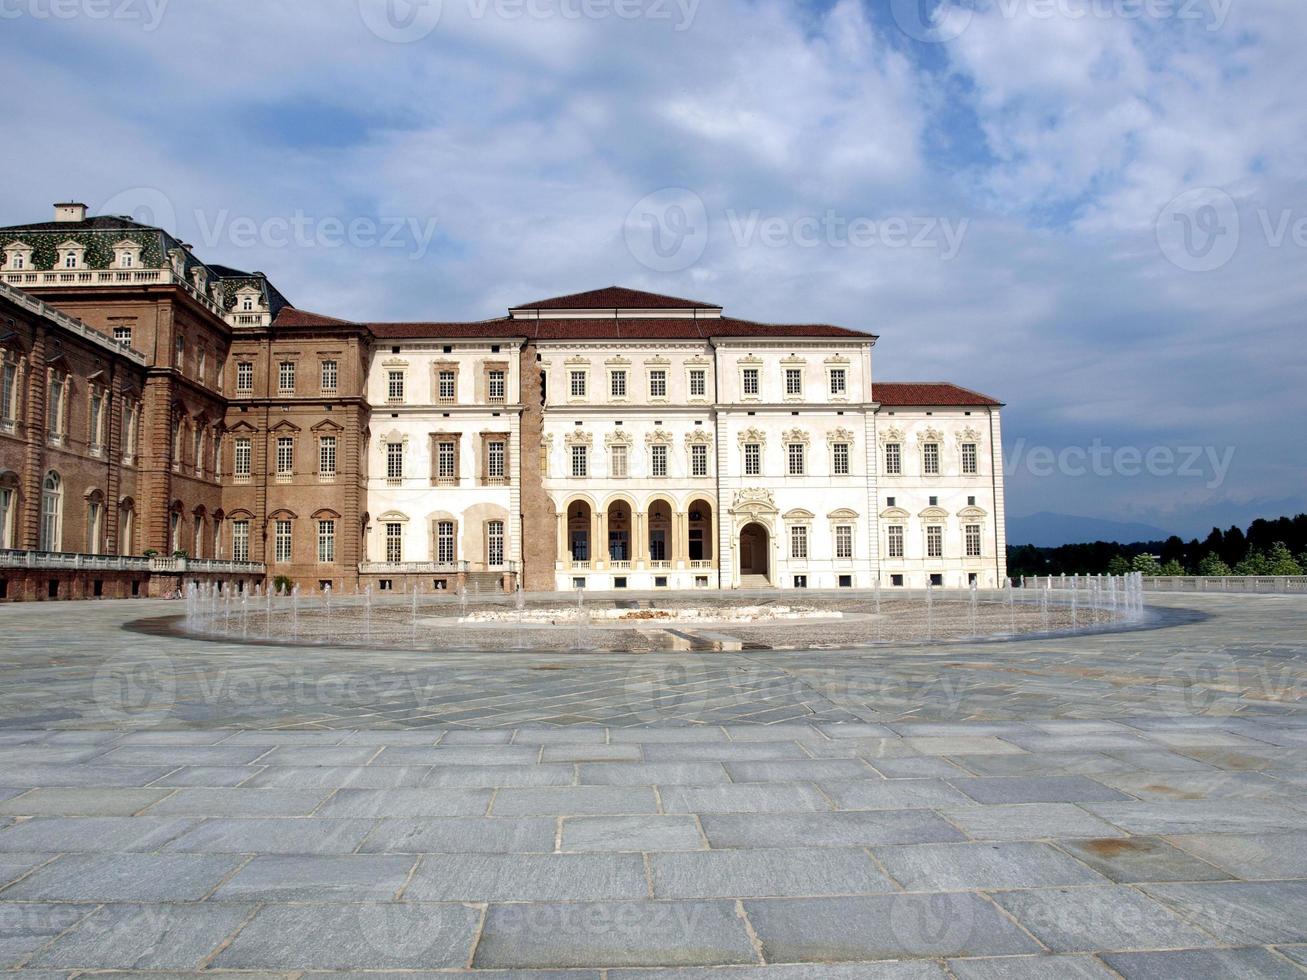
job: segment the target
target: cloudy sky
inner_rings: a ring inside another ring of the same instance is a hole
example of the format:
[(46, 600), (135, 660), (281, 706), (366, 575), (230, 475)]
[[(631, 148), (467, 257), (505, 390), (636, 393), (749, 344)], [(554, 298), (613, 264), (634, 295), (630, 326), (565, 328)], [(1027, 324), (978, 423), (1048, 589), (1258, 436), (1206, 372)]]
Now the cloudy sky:
[(832, 322), (880, 334), (876, 371), (883, 380), (952, 380), (1004, 399), (1011, 516), (1045, 511), (1156, 525), (1188, 534), (1256, 516), (1307, 509), (1307, 302), (1307, 58), (1307, 3), (1296, 0), (474, 0), (0, 0), (0, 82), (9, 94), (2, 124), (9, 165), (0, 188), (0, 224), (46, 218), (53, 200), (85, 200), (95, 212), (154, 216), (214, 261), (266, 271), (297, 306), (358, 319), (473, 318), (500, 314), (510, 304), (616, 282), (716, 302), (743, 318)]

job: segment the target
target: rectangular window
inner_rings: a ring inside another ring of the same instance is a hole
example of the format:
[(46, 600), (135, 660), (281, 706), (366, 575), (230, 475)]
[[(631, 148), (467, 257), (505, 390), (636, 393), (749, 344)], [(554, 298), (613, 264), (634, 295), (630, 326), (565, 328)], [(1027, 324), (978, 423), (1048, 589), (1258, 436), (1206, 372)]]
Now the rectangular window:
[(278, 437), (276, 443), (276, 458), (277, 474), (281, 476), (288, 476), (293, 474), (293, 437)]
[(902, 457), (901, 444), (897, 443), (888, 443), (885, 448), (885, 472), (889, 475), (901, 475), (902, 471)]
[(666, 477), (668, 470), (668, 446), (659, 444), (650, 447), (651, 453), (651, 476), (656, 477)]
[(788, 469), (788, 474), (792, 476), (804, 475), (805, 471), (805, 446), (801, 443), (792, 443), (787, 446)]
[(331, 564), (335, 562), (335, 520), (324, 519), (318, 522), (318, 563), (323, 564)]
[(785, 371), (785, 391), (787, 396), (792, 397), (801, 395), (802, 391), (802, 369), (796, 368), (787, 368)]
[(584, 477), (588, 475), (588, 447), (581, 444), (571, 446), (571, 471), (573, 477)]
[(236, 366), (236, 389), (238, 393), (248, 393), (252, 392), (253, 386), (253, 364), (250, 362), (238, 362)]
[(113, 329), (113, 337), (115, 341), (124, 346), (130, 347), (133, 339), (133, 328), (130, 326), (115, 326)]
[(702, 444), (692, 444), (690, 448), (691, 452), (691, 475), (695, 477), (706, 477), (708, 474), (708, 457), (707, 446)]
[(691, 397), (702, 397), (706, 396), (706, 370), (702, 369), (691, 369), (689, 376), (690, 381), (689, 385)]
[(58, 437), (62, 432), (64, 381), (60, 375), (54, 375), (50, 383), (47, 409), (48, 425), (48, 431), (51, 436)]
[(624, 370), (613, 370), (610, 374), (610, 397), (619, 399), (627, 397), (627, 372)]
[(978, 473), (977, 458), (977, 446), (973, 443), (964, 443), (962, 446), (962, 470), (964, 474), (970, 475), (974, 475)]
[(835, 475), (849, 475), (850, 471), (850, 446), (846, 443), (835, 443), (833, 446), (833, 471)]
[(392, 564), (401, 562), (403, 558), (403, 523), (386, 523), (385, 528), (385, 546), (386, 562)]
[(850, 561), (853, 557), (853, 527), (849, 525), (836, 525), (835, 530), (835, 558)]
[(502, 370), (495, 369), (489, 371), (487, 377), (487, 387), (488, 399), (492, 402), (504, 402), (506, 398), (506, 373)]
[(99, 450), (103, 444), (103, 411), (104, 399), (102, 394), (97, 391), (93, 391), (90, 404), (89, 437), (90, 449)]
[(761, 475), (761, 445), (758, 443), (748, 443), (744, 445), (744, 470), (746, 476), (756, 476)]
[(393, 403), (403, 403), (405, 395), (405, 375), (403, 371), (393, 370), (388, 372), (387, 393), (388, 402)]
[(290, 520), (276, 520), (275, 525), (275, 561), (279, 563), (291, 562), (292, 553), (292, 532)]
[(506, 474), (506, 443), (502, 441), (490, 441), (487, 446), (487, 476), (493, 480), (502, 480)]
[(585, 398), (587, 389), (586, 384), (587, 379), (585, 371), (575, 370), (570, 372), (570, 396), (573, 398)]
[(756, 368), (744, 368), (742, 374), (742, 380), (743, 394), (746, 396), (758, 396), (760, 391), (759, 380), (759, 370)]
[(628, 457), (627, 446), (618, 444), (611, 447), (611, 468), (610, 476), (616, 478), (625, 478), (628, 474)]
[(657, 399), (667, 397), (667, 375), (665, 370), (652, 370), (650, 374), (649, 382), (650, 386), (650, 397)]
[(457, 477), (457, 460), (456, 445), (453, 441), (445, 440), (437, 443), (437, 478), (443, 480), (451, 480)]
[(967, 557), (981, 557), (981, 527), (977, 524), (969, 524), (965, 526), (965, 544)]
[(278, 377), (278, 381), (279, 391), (283, 393), (293, 393), (295, 389), (295, 363), (290, 361), (279, 362)]
[(890, 525), (887, 529), (888, 546), (887, 551), (888, 557), (893, 558), (904, 558), (904, 528), (900, 525)]
[(926, 529), (927, 549), (927, 558), (941, 558), (943, 555), (942, 538), (942, 526), (938, 525), (928, 525)]
[(808, 559), (808, 528), (802, 524), (790, 528), (791, 552), (791, 559), (804, 560)]
[(490, 521), (487, 525), (487, 564), (493, 568), (505, 565), (504, 534), (504, 523), (500, 521)]
[(338, 363), (334, 360), (325, 360), (321, 362), (321, 388), (324, 393), (333, 393), (337, 390), (338, 384)]
[(450, 565), (456, 560), (455, 539), (455, 526), (453, 522), (447, 521), (442, 521), (437, 523), (437, 560), (439, 564)]
[(15, 420), (17, 413), (16, 401), (17, 389), (17, 366), (11, 363), (4, 363), (2, 373), (0, 377), (0, 420), (11, 422)]
[(241, 437), (234, 440), (234, 457), (233, 476), (247, 479), (251, 476), (252, 454), (252, 443), (249, 438)]
[(456, 399), (456, 373), (451, 370), (443, 370), (438, 373), (438, 402), (451, 405)]
[(939, 445), (936, 443), (926, 443), (923, 447), (923, 459), (924, 473), (928, 475), (938, 475), (940, 471)]
[(386, 446), (387, 454), (387, 479), (393, 481), (402, 480), (404, 475), (404, 457), (403, 452), (404, 448), (402, 442), (388, 442)]
[[(122, 434), (124, 463), (133, 461), (136, 452), (138, 408), (134, 402), (129, 400), (124, 402), (122, 417)], [(215, 468), (220, 467), (221, 462), (219, 458), (215, 463)]]
[(847, 377), (846, 370), (842, 368), (834, 368), (829, 371), (830, 387), (830, 394), (835, 397), (844, 396), (847, 392)]
[(319, 441), (319, 475), (323, 477), (334, 477), (336, 473), (337, 447), (337, 436), (322, 436)]
[(249, 520), (237, 520), (232, 523), (232, 552), (234, 560), (244, 562), (249, 560), (250, 524)]

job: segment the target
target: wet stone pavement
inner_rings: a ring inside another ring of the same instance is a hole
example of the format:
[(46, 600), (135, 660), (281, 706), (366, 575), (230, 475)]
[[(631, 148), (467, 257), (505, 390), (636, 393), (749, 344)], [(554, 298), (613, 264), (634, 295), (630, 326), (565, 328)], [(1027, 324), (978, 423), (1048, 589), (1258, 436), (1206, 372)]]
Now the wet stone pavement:
[(67, 603), (0, 607), (0, 967), (11, 977), (364, 974), (755, 980), (759, 978), (1302, 977), (1307, 969), (1307, 598), (1185, 596), (1154, 601), (1191, 612), (1144, 632), (892, 650), (629, 655), (489, 653), (437, 654), (209, 643), (126, 631), (123, 624), (172, 611), (161, 602)]

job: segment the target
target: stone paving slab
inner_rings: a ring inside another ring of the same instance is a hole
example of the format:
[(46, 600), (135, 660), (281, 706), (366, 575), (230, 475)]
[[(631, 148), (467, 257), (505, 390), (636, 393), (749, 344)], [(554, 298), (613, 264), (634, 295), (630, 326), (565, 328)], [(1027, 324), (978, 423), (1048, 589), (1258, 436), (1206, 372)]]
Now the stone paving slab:
[(1268, 950), (1259, 947), (1233, 950), (1183, 950), (1160, 952), (1136, 952), (1104, 953), (1101, 959), (1128, 980), (1169, 980), (1182, 977), (1186, 980), (1276, 980), (1280, 978), (1301, 980), (1303, 972)]
[(694, 814), (688, 813), (680, 815), (656, 816), (609, 816), (565, 818), (562, 822), (558, 848), (564, 852), (604, 851), (652, 852), (699, 850), (707, 847)]
[(646, 902), (595, 904), (544, 904), (534, 907), (495, 905), (489, 908), (473, 965), (479, 968), (579, 967), (590, 966), (672, 966), (758, 963), (758, 957), (735, 902)]
[(243, 863), (241, 859), (227, 856), (131, 854), (72, 854), (44, 866), (3, 891), (3, 900), (130, 902), (197, 901), (204, 898)]
[(783, 849), (716, 850), (693, 853), (664, 853), (651, 855), (650, 864), (654, 896), (660, 898), (728, 898), (778, 896), (810, 896), (874, 894), (894, 891), (892, 883), (872, 862), (864, 851), (856, 849), (795, 847)]
[(255, 857), (224, 882), (211, 896), (215, 902), (382, 902), (398, 899), (417, 861), (414, 856), (350, 855), (298, 855), (260, 855)]
[[(1201, 852), (1195, 848), (1189, 849), (1196, 857), (1173, 845), (1178, 838), (1169, 843), (1164, 839), (1144, 836), (1089, 839), (1059, 839), (1057, 846), (1111, 880), (1119, 883), (1173, 881), (1217, 880), (1232, 877), (1209, 861), (1200, 860)], [(1236, 842), (1238, 838), (1223, 836), (1222, 840)]]
[(1126, 832), (1073, 804), (1059, 803), (975, 806), (964, 808), (946, 808), (940, 810), (941, 815), (972, 839), (985, 841), (1026, 840), (1057, 838), (1084, 838), (1127, 837)]
[(1059, 980), (1117, 980), (1117, 975), (1096, 957), (1085, 955), (1042, 955), (1015, 957), (996, 957), (980, 959), (955, 959), (948, 961), (948, 966), (956, 980), (1045, 980), (1050, 977)]
[(254, 907), (198, 905), (137, 905), (119, 904), (103, 906), (31, 960), (31, 966), (51, 968), (113, 969), (138, 971), (197, 970), (211, 951), (215, 949), (253, 913)]
[(405, 891), (405, 900), (473, 902), (577, 902), (644, 898), (649, 894), (643, 859), (637, 854), (475, 854), (431, 854), (423, 858)]
[(897, 959), (906, 956), (952, 956), (1039, 952), (1039, 945), (979, 895), (954, 893), (935, 897), (915, 894), (902, 894), (844, 898), (747, 901), (743, 904), (767, 959), (783, 962)]
[(153, 851), (161, 848), (200, 823), (199, 819), (140, 817), (36, 817), (14, 826), (0, 834), (0, 853), (14, 851), (92, 852)]
[(1026, 929), (1052, 951), (1062, 952), (1179, 947), (1209, 947), (1223, 944), (1205, 932), (1196, 928), (1162, 904), (1127, 886), (1114, 885), (1105, 887), (1050, 888), (997, 892), (993, 898)]
[(1292, 881), (1242, 882), (1163, 883), (1140, 886), (1145, 892), (1179, 912), (1228, 944), (1261, 943), (1307, 943), (1307, 880)]
[(889, 874), (908, 891), (951, 891), (1026, 888), (1056, 885), (1101, 884), (1104, 879), (1082, 863), (1046, 844), (1026, 842), (1001, 843), (927, 844), (874, 848), (873, 852)]
[(372, 905), (275, 905), (262, 908), (213, 961), (218, 968), (244, 969), (315, 969), (390, 968), (435, 969), (466, 966), (470, 959), (482, 913), (476, 909), (460, 905), (380, 904)]

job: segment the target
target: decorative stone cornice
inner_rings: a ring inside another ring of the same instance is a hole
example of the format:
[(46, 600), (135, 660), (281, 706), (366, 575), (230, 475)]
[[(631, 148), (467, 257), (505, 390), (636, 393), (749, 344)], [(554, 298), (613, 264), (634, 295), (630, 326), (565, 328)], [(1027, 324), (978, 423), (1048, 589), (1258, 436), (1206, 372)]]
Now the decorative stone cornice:
[(656, 429), (646, 434), (645, 441), (647, 445), (653, 445), (657, 444), (670, 445), (674, 442), (673, 436), (664, 430), (660, 429)]
[(777, 509), (772, 491), (763, 488), (746, 488), (737, 491), (732, 504), (731, 513), (755, 516), (763, 514), (777, 514)]
[(739, 444), (756, 443), (762, 445), (766, 445), (767, 437), (765, 432), (755, 427), (750, 427), (740, 432), (738, 438)]
[(972, 443), (979, 443), (981, 439), (981, 434), (973, 427), (968, 426), (957, 432), (957, 440), (959, 444)]
[(944, 442), (944, 436), (940, 431), (932, 427), (929, 427), (918, 434), (918, 444), (922, 446), (933, 443), (938, 444)]
[(622, 445), (629, 446), (633, 444), (633, 439), (630, 434), (622, 430), (617, 430), (607, 434), (604, 441), (606, 446)]
[(593, 446), (593, 437), (591, 433), (583, 430), (568, 432), (564, 440), (567, 445), (572, 446), (578, 445)]
[(902, 444), (904, 440), (904, 434), (902, 429), (896, 426), (892, 426), (879, 431), (878, 438), (882, 445), (889, 444)]
[(695, 430), (685, 434), (684, 441), (687, 446), (698, 444), (707, 445), (711, 445), (713, 441), (713, 437), (709, 432), (702, 428), (696, 428)]
[(810, 443), (810, 436), (806, 431), (796, 428), (784, 432), (782, 439), (782, 443), (786, 445), (795, 444), (801, 444), (806, 445)]
[(839, 427), (827, 433), (827, 442), (832, 445), (838, 443), (847, 443), (851, 444), (854, 440), (854, 434), (851, 430), (841, 427)]

